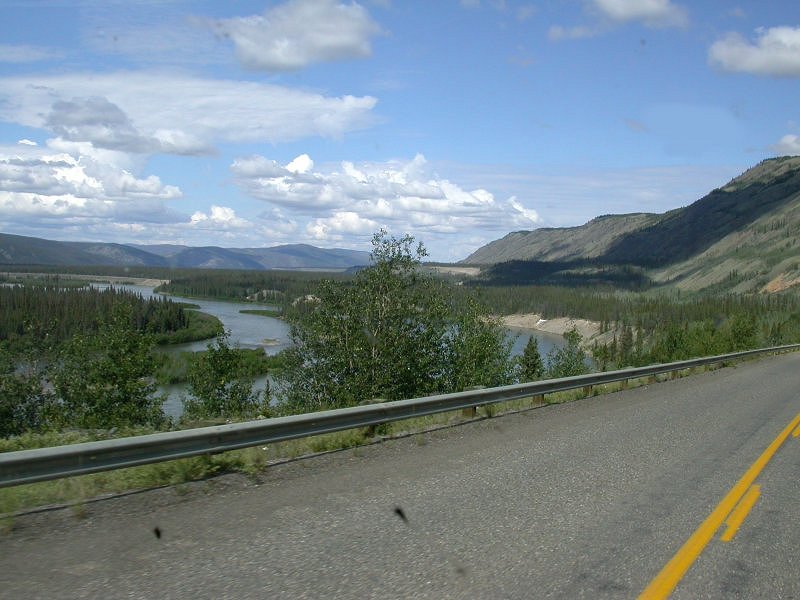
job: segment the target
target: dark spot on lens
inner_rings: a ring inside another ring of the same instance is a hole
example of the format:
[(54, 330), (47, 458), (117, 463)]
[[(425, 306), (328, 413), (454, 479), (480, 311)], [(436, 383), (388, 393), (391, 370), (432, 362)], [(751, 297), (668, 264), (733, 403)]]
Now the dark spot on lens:
[(396, 506), (394, 510), (394, 512), (404, 523), (408, 524), (408, 520), (402, 508), (398, 506)]

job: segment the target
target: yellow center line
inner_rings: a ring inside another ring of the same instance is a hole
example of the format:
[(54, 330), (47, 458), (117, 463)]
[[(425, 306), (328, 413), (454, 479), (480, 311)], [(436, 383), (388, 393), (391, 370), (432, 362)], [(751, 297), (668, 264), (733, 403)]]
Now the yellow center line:
[(798, 426), (794, 431), (792, 435), (794, 437), (800, 437), (800, 426)]
[(772, 457), (796, 427), (800, 428), (800, 414), (798, 414), (756, 460), (711, 513), (639, 596), (640, 600), (661, 599), (668, 597), (727, 517)]
[(728, 542), (732, 540), (741, 525), (756, 502), (760, 494), (760, 485), (754, 484), (748, 490), (742, 499), (736, 507), (730, 514), (725, 522), (729, 526), (720, 538), (721, 541)]

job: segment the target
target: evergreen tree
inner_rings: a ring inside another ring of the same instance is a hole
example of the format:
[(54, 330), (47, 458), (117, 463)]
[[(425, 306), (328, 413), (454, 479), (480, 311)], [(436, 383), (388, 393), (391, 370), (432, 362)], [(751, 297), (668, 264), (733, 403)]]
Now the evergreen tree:
[(538, 345), (538, 341), (536, 337), (531, 335), (527, 343), (519, 360), (520, 368), (520, 380), (524, 382), (529, 381), (533, 381), (541, 378), (544, 372), (544, 367)]
[(629, 366), (631, 362), (634, 345), (633, 336), (631, 326), (624, 326), (619, 340), (618, 355), (617, 361), (619, 366)]

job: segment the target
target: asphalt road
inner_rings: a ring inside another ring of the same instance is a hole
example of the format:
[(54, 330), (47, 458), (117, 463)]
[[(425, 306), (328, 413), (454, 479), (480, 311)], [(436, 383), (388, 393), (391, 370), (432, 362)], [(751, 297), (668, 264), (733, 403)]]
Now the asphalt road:
[[(541, 409), (273, 467), (256, 483), (231, 475), (179, 490), (160, 490), (88, 505), (88, 516), (80, 521), (67, 510), (19, 517), (11, 534), (0, 535), (0, 597), (10, 598), (637, 598), (800, 411), (800, 354), (789, 354), (629, 391)], [(800, 439), (790, 433), (752, 481), (761, 493), (731, 541), (722, 542), (723, 524), (690, 560), (687, 573), (675, 579), (674, 598), (800, 598)]]

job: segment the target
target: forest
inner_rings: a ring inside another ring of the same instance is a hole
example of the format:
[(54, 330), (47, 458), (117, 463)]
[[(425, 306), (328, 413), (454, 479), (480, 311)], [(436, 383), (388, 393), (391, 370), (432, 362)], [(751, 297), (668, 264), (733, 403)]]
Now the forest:
[(144, 299), (139, 295), (112, 287), (102, 290), (91, 287), (64, 287), (54, 280), (47, 279), (25, 285), (0, 285), (0, 340), (9, 350), (22, 343), (46, 344), (55, 348), (78, 333), (86, 334), (96, 332), (102, 323), (107, 321), (121, 303), (130, 307), (130, 326), (136, 331), (152, 335), (157, 344), (175, 343), (212, 337), (219, 331), (219, 321), (207, 319), (195, 312), (186, 310), (185, 306), (165, 298)]
[[(155, 382), (186, 381), (191, 395), (184, 408), (188, 419), (242, 418), (351, 404), (363, 396), (399, 398), (419, 393), (453, 391), (468, 385), (494, 385), (535, 378), (577, 374), (586, 368), (585, 351), (592, 355), (594, 366), (601, 370), (656, 363), (800, 341), (800, 300), (792, 293), (749, 295), (707, 295), (631, 291), (606, 285), (584, 286), (483, 285), (480, 281), (435, 276), (412, 250), (410, 240), (379, 239), (381, 263), (354, 273), (321, 273), (278, 271), (193, 270), (90, 268), (75, 269), (86, 275), (141, 276), (171, 280), (158, 291), (191, 297), (253, 302), (253, 310), (288, 320), (296, 350), (270, 360), (231, 347), (219, 323), (168, 299), (147, 299), (111, 288), (99, 290), (45, 276), (26, 285), (0, 285), (0, 422), (7, 425), (0, 435), (65, 427), (170, 426), (162, 416)], [(590, 341), (571, 331), (562, 350), (541, 358), (534, 344), (520, 357), (511, 357), (497, 327), (496, 316), (532, 312), (546, 319), (567, 316), (598, 321), (604, 335)], [(164, 359), (152, 352), (156, 344), (211, 338), (206, 352)], [(284, 373), (282, 405), (278, 393), (252, 394), (252, 377), (276, 366)], [(401, 353), (405, 362), (424, 359), (431, 376), (404, 380), (383, 376), (394, 372)], [(414, 341), (408, 345), (396, 343), (407, 338)], [(108, 394), (113, 386), (121, 395)]]
[[(65, 287), (55, 278), (26, 279), (25, 285), (5, 284), (0, 289), (0, 437), (35, 431), (143, 426), (162, 428), (170, 425), (161, 408), (164, 400), (157, 391), (157, 381), (176, 368), (170, 355), (154, 351), (157, 345), (212, 338), (207, 351), (183, 360), (184, 380), (196, 390), (191, 408), (195, 417), (206, 417), (208, 410), (205, 403), (230, 377), (246, 381), (261, 365), (245, 352), (229, 346), (218, 319), (192, 310), (167, 298), (144, 299), (138, 294), (109, 287), (105, 289), (77, 285), (74, 281)], [(254, 412), (261, 400), (250, 393), (236, 397)], [(230, 403), (215, 409), (218, 414), (231, 409)], [(216, 371), (198, 366), (216, 364)]]

